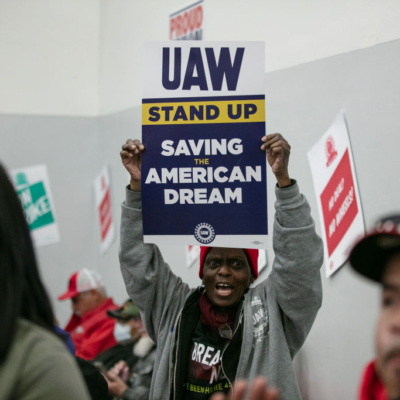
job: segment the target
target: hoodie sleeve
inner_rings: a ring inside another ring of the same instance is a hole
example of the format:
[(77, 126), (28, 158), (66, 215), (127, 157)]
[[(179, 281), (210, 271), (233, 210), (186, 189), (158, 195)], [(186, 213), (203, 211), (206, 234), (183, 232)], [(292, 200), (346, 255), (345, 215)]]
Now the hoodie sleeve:
[(153, 244), (143, 244), (143, 234), (141, 204), (141, 193), (133, 191), (126, 188), (126, 201), (122, 204), (121, 227), (121, 234), (119, 256), (122, 275), (129, 295), (141, 311), (142, 318), (149, 336), (156, 342), (160, 329), (169, 329), (190, 290), (187, 284), (183, 283), (181, 279), (174, 274), (164, 260), (158, 247)]
[(274, 223), (273, 246), (275, 255), (272, 272), (267, 280), (267, 291), (275, 297), (281, 311), (283, 326), (292, 357), (303, 344), (314, 321), (322, 301), (322, 288), (320, 270), (323, 260), (323, 246), (321, 238), (316, 234), (314, 221), (311, 216), (311, 210), (305, 197), (300, 193), (297, 183), (287, 188), (276, 188), (276, 199), (275, 207), (276, 213)]

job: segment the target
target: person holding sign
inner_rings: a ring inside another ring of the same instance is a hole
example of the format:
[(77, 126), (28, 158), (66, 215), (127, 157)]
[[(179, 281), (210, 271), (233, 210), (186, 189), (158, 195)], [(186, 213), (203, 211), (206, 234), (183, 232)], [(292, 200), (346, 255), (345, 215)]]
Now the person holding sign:
[(316, 233), (308, 202), (300, 192), (296, 181), (290, 178), (288, 170), (290, 146), (280, 133), (262, 137), (261, 150), (266, 152), (267, 160), (277, 180), (274, 231), (274, 243), (275, 257), (272, 270), (268, 278), (255, 287), (249, 287), (258, 276), (258, 250), (250, 249), (201, 247), (199, 275), (203, 285), (193, 290), (173, 273), (155, 244), (144, 244), (141, 209), (141, 158), (146, 149), (139, 140), (129, 140), (122, 146), (121, 161), (131, 177), (122, 208), (120, 255), (121, 269), (128, 293), (141, 311), (147, 332), (157, 344), (157, 353), (150, 395), (151, 399), (209, 399), (214, 392), (228, 393), (233, 382), (238, 379), (252, 380), (260, 375), (268, 378), (268, 382), (280, 391), (282, 400), (302, 399), (292, 366), (292, 359), (304, 342), (313, 323), (322, 300), (320, 269), (323, 257), (322, 241)]

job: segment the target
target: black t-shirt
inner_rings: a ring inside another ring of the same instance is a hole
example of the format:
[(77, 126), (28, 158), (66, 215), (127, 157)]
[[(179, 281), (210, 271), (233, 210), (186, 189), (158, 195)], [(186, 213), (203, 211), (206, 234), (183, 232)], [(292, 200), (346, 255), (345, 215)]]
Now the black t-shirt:
[(202, 400), (209, 399), (212, 394), (216, 392), (222, 392), (226, 393), (230, 390), (230, 385), (227, 379), (224, 375), (221, 366), (221, 356), (224, 348), (227, 343), (226, 339), (222, 338), (219, 334), (211, 330), (199, 321), (192, 336), (192, 343), (185, 383), (184, 386), (184, 400)]

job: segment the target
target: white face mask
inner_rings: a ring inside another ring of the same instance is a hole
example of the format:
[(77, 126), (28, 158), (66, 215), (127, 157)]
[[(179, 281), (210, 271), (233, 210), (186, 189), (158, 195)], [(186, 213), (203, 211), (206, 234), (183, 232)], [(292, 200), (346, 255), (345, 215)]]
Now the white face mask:
[(115, 324), (114, 331), (114, 336), (117, 342), (124, 342), (129, 341), (132, 339), (131, 334), (131, 326), (128, 324), (122, 324), (118, 322)]

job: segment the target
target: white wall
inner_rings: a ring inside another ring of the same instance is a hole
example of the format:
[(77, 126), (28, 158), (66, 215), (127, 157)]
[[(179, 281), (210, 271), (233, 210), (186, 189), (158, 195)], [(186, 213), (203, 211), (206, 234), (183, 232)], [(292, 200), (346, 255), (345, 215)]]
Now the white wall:
[[(15, 114), (91, 116), (124, 110), (141, 104), (142, 45), (147, 40), (168, 40), (168, 17), (170, 13), (190, 3), (179, 0), (101, 0), (29, 0), (0, 0), (0, 7), (0, 114)], [(205, 15), (204, 40), (264, 40), (266, 44), (266, 72), (272, 71), (400, 38), (400, 3), (396, 0), (287, 0), (283, 2), (276, 0), (230, 0), (205, 0)]]
[(98, 87), (99, 81), (98, 67), (99, 59), (99, 22), (100, 8), (98, 0), (32, 0), (28, 1), (18, 0), (0, 0), (0, 114), (63, 115), (97, 115), (99, 107)]
[[(253, 0), (204, 0), (204, 40), (265, 40), (266, 58), (266, 73), (277, 70), (393, 40), (400, 38), (400, 3), (396, 0)], [(102, 0), (101, 5), (101, 17), (100, 106), (101, 114), (127, 109), (141, 104), (142, 47), (145, 41), (168, 40), (169, 26), (169, 14), (193, 2), (178, 0), (165, 1), (161, 0), (140, 1), (118, 0)]]

